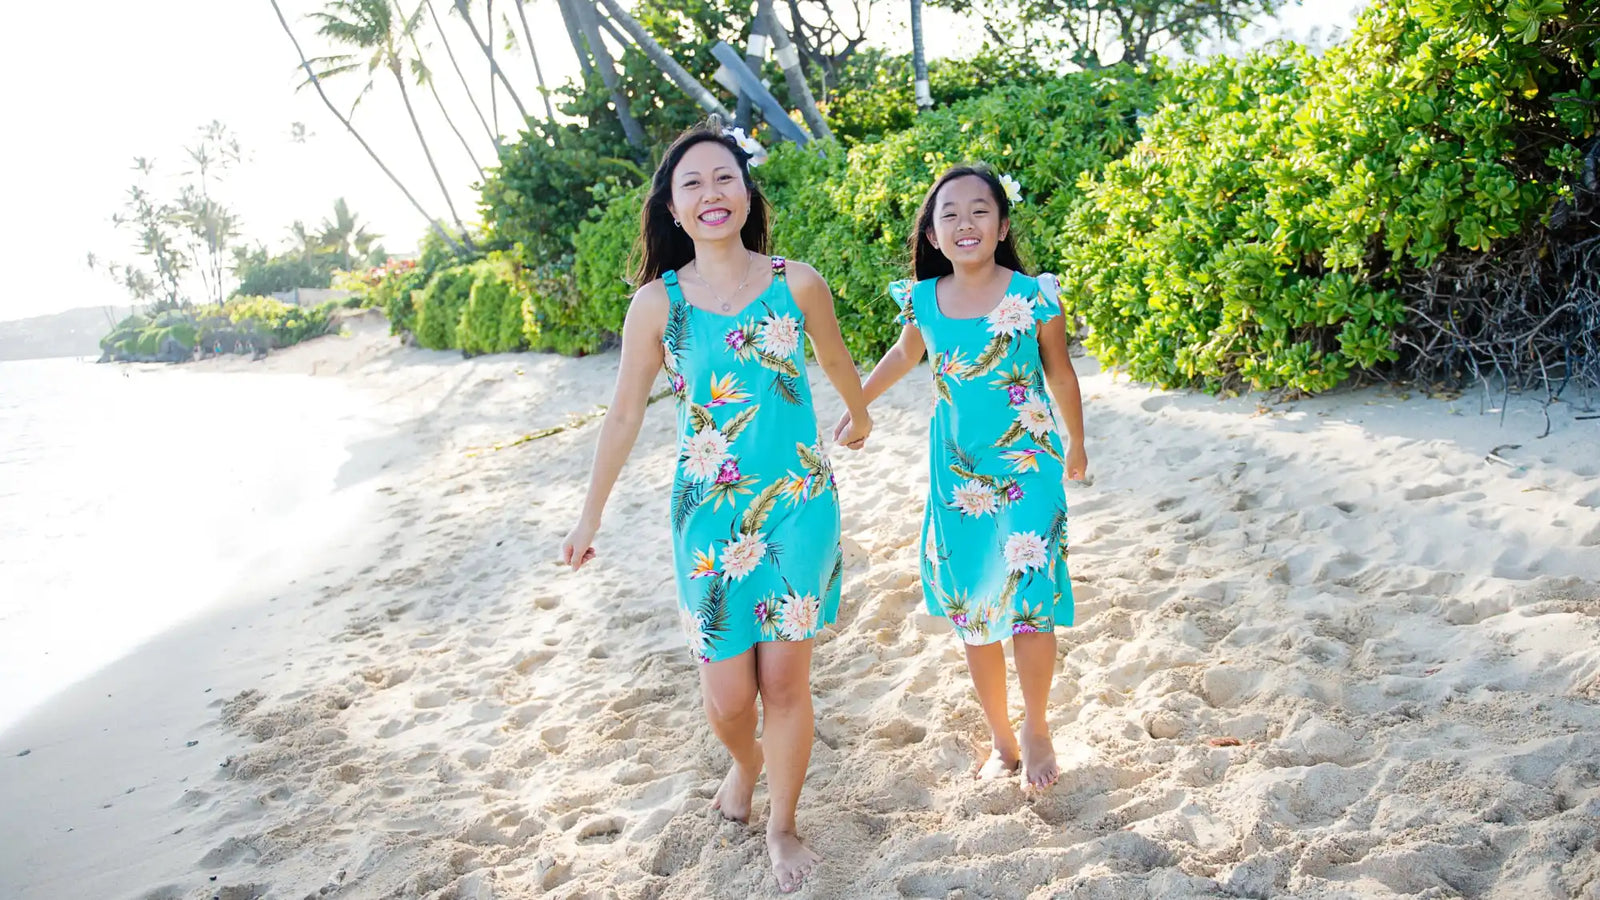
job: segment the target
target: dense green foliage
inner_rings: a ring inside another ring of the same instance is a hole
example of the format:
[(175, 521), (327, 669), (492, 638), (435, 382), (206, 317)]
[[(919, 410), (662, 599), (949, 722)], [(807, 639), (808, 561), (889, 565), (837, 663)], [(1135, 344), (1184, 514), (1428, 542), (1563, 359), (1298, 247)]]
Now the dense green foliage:
[(1600, 78), (1594, 45), (1575, 40), (1573, 22), (1600, 14), (1600, 3), (1491, 3), (1480, 0), (1422, 0), (1408, 4), (1381, 4), (1365, 14), (1354, 39), (1318, 60), (1292, 50), (1243, 61), (1219, 60), (1181, 73), (1171, 103), (1147, 122), (1144, 140), (1129, 156), (1090, 180), (1089, 202), (1076, 209), (1057, 248), (1069, 305), (1092, 326), (1088, 345), (1108, 362), (1127, 365), (1135, 377), (1161, 384), (1248, 385), (1316, 391), (1335, 386), (1352, 372), (1398, 359), (1396, 329), (1407, 319), (1406, 275), (1429, 267), (1445, 252), (1482, 252), (1540, 222), (1596, 130), (1595, 108), (1563, 97), (1593, 98)]
[(106, 360), (180, 362), (192, 359), (197, 352), (201, 355), (240, 353), (262, 354), (271, 349), (286, 347), (328, 332), (337, 303), (331, 301), (315, 307), (300, 307), (266, 297), (237, 297), (224, 303), (162, 311), (152, 316), (130, 315), (100, 342)]

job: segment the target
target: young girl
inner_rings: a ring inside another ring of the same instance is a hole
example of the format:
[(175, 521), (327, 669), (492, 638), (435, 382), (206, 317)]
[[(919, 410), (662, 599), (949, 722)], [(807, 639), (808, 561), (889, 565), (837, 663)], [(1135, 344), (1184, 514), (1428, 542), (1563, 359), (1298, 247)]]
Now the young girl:
[[(587, 499), (578, 522), (561, 547), (561, 559), (576, 570), (596, 556), (592, 545), (607, 498), (639, 432), (651, 384), (663, 368), (678, 402), (679, 456), (670, 506), (679, 609), (698, 668), (708, 720), (734, 761), (711, 805), (729, 819), (748, 822), (756, 780), (765, 765), (771, 801), (767, 829), (768, 852), (781, 890), (794, 891), (819, 858), (797, 836), (795, 814), (814, 736), (809, 680), (813, 637), (836, 618), (842, 573), (839, 511), (829, 459), (819, 441), (801, 334), (809, 335), (818, 362), (851, 413), (852, 425), (841, 435), (858, 444), (871, 430), (858, 374), (840, 335), (828, 286), (809, 265), (768, 256), (767, 205), (749, 172), (748, 140), (713, 127), (687, 131), (670, 147), (655, 173), (642, 215), (638, 289), (625, 320), (615, 394), (601, 427)], [(764, 717), (761, 741), (756, 739), (758, 693)]]
[[(1059, 776), (1046, 713), (1056, 659), (1055, 627), (1072, 625), (1073, 606), (1068, 570), (1067, 512), (1063, 476), (1081, 480), (1086, 470), (1080, 391), (1068, 353), (1068, 342), (1051, 275), (1036, 280), (1024, 274), (1011, 237), (1008, 193), (988, 168), (965, 166), (947, 171), (926, 195), (910, 242), (916, 282), (896, 282), (889, 291), (901, 308), (902, 335), (873, 370), (864, 387), (869, 404), (912, 369), (929, 351), (935, 401), (930, 434), (930, 491), (924, 516), (922, 573), (927, 610), (948, 618), (964, 642), (971, 676), (994, 741), (990, 758), (976, 769), (981, 778), (1023, 771), (1025, 789), (1051, 786)], [(1009, 722), (1003, 640), (1011, 637), (1025, 708), (1020, 743)], [(1061, 409), (1071, 444), (1064, 454), (1055, 429), (1055, 409)], [(852, 445), (853, 413), (847, 413), (836, 431), (841, 441)]]

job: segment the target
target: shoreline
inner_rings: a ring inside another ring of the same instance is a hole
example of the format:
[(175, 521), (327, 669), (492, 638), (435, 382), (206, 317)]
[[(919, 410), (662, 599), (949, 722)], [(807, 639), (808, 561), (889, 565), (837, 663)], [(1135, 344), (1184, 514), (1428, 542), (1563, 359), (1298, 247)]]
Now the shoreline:
[[(1599, 889), (1600, 750), (1584, 737), (1600, 727), (1600, 471), (1592, 451), (1600, 423), (1562, 420), (1546, 439), (1538, 404), (1480, 417), (1476, 397), (1434, 400), (1369, 388), (1280, 404), (1148, 390), (1100, 373), (1083, 375), (1093, 482), (1070, 490), (1077, 627), (1058, 631), (1061, 662), (1050, 709), (1063, 783), (1030, 803), (1014, 785), (965, 780), (984, 730), (955, 638), (923, 612), (916, 567), (926, 462), (927, 384), (914, 373), (874, 406), (878, 429), (867, 452), (836, 451), (846, 549), (845, 601), (838, 625), (819, 640), (814, 671), (818, 741), (800, 813), (801, 831), (827, 859), (801, 896), (1262, 895), (1396, 897), (1431, 892), (1545, 895)], [(372, 503), (325, 558), (285, 560), (256, 594), (164, 635), (97, 676), (126, 686), (106, 699), (92, 680), (0, 737), (0, 807), (8, 810), (0, 852), (0, 893), (21, 897), (301, 897), (326, 889), (339, 897), (738, 897), (776, 894), (763, 846), (764, 786), (749, 829), (704, 814), (727, 760), (706, 728), (673, 603), (665, 514), (676, 424), (669, 404), (652, 405), (597, 542), (597, 563), (572, 576), (547, 562), (582, 494), (597, 422), (497, 451), (489, 448), (587, 411), (609, 395), (615, 352), (576, 360), (527, 353), (465, 360), (360, 331), (293, 347), (237, 369), (342, 378), (373, 401), (388, 429), (361, 449)], [(832, 422), (838, 399), (819, 389), (819, 421)], [(182, 367), (233, 371), (227, 359)]]

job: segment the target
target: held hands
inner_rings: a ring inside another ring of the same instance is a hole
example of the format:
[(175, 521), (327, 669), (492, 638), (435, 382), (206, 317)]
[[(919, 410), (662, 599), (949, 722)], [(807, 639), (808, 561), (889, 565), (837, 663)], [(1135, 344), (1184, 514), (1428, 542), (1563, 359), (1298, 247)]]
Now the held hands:
[(834, 438), (836, 442), (853, 450), (859, 451), (864, 445), (865, 441), (872, 431), (873, 423), (869, 414), (864, 411), (858, 417), (854, 417), (847, 411), (841, 417), (834, 430)]
[(569, 566), (573, 571), (577, 571), (585, 564), (596, 557), (596, 551), (591, 544), (598, 529), (595, 525), (581, 520), (562, 542), (558, 564)]

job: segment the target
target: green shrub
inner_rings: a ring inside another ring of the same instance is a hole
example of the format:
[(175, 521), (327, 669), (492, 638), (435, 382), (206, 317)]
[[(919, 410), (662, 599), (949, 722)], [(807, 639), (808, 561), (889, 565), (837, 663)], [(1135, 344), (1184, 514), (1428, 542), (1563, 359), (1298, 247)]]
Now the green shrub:
[(649, 185), (640, 185), (613, 198), (605, 207), (599, 218), (588, 221), (579, 227), (575, 241), (576, 249), (573, 274), (578, 296), (582, 298), (583, 315), (600, 333), (620, 334), (634, 288), (627, 280), (632, 277), (631, 259), (638, 236), (641, 210)]
[(1481, 252), (1539, 222), (1558, 192), (1559, 162), (1578, 158), (1573, 141), (1595, 134), (1594, 108), (1549, 98), (1594, 91), (1595, 48), (1564, 47), (1580, 5), (1592, 20), (1600, 3), (1495, 4), (1479, 0), (1421, 0), (1377, 5), (1364, 14), (1353, 40), (1317, 59), (1293, 49), (1240, 61), (1221, 59), (1180, 72), (1171, 103), (1150, 119), (1141, 145), (1086, 183), (1089, 200), (1074, 210), (1057, 247), (1067, 305), (1090, 323), (1089, 347), (1109, 363), (1127, 365), (1133, 377), (1161, 384), (1326, 390), (1354, 372), (1398, 359), (1396, 329), (1406, 320), (1405, 281), (1447, 252)]
[(551, 266), (540, 270), (521, 269), (518, 274), (523, 302), (524, 337), (530, 349), (579, 356), (598, 351), (605, 346), (614, 333), (603, 329), (591, 311), (570, 267)]
[(441, 269), (433, 274), (424, 287), (413, 295), (416, 308), (415, 319), (415, 336), (419, 345), (431, 349), (454, 349), (463, 311), (468, 301), (475, 275), (471, 265), (457, 265)]
[(497, 256), (471, 265), (473, 276), (468, 298), (457, 329), (456, 345), (468, 355), (521, 351), (526, 345), (523, 334), (522, 297), (518, 292), (513, 273), (514, 263), (503, 257)]

